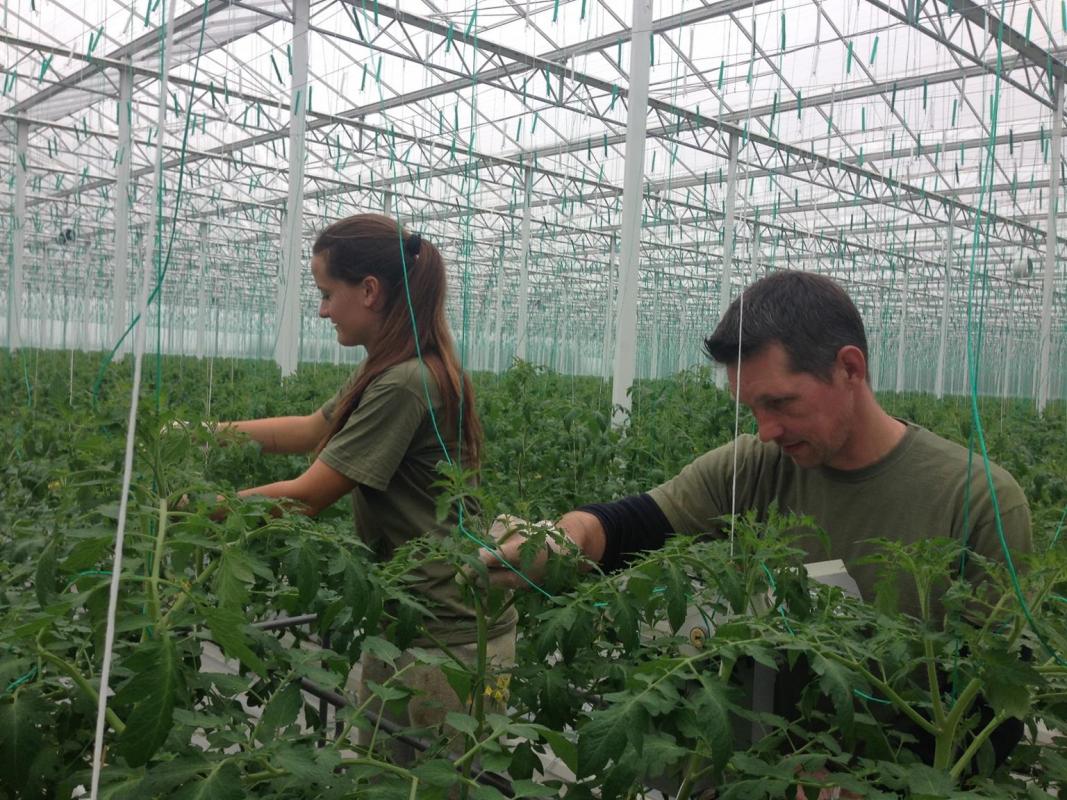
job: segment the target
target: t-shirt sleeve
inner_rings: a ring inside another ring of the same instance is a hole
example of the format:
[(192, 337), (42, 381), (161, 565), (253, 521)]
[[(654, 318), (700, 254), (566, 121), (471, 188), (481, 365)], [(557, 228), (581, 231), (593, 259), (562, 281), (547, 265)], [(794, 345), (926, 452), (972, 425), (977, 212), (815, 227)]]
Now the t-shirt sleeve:
[(694, 534), (718, 529), (718, 518), (730, 512), (730, 476), (732, 469), (734, 444), (730, 443), (719, 447), (699, 457), (688, 465), (675, 477), (651, 490), (649, 494), (665, 515), (675, 532)]
[[(327, 444), (319, 456), (323, 462), (355, 482), (380, 491), (387, 488), (425, 417), (427, 408), (424, 398), (407, 388), (378, 379), (365, 391), (359, 405), (353, 412), (343, 427)], [(325, 414), (330, 402), (323, 408)]]
[(359, 375), (358, 369), (326, 403), (321, 406), (320, 410), (323, 415), (328, 421), (332, 420), (333, 414), (345, 394)]
[(1004, 543), (1006, 543), (1012, 555), (1033, 552), (1031, 520), (1028, 504), (1022, 491), (1014, 481), (1000, 481), (997, 487), (997, 497), (1004, 540), (1003, 544), (991, 503), (972, 531), (970, 546), (975, 552), (994, 561), (1005, 562)]

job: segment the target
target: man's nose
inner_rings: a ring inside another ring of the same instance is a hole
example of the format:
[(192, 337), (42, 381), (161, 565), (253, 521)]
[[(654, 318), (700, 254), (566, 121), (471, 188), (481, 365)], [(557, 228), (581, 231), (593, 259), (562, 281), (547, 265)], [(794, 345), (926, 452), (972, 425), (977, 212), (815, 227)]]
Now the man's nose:
[(767, 443), (777, 440), (783, 434), (784, 430), (783, 426), (776, 420), (772, 416), (765, 415), (757, 415), (758, 434), (761, 441)]

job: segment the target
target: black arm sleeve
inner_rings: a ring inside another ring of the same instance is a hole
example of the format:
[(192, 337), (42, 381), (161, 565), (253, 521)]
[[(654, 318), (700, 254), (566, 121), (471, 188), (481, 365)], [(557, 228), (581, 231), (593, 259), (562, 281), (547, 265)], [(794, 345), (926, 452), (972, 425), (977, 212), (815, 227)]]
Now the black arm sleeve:
[(640, 551), (656, 549), (663, 545), (667, 537), (675, 532), (661, 509), (647, 493), (629, 496), (612, 502), (581, 506), (577, 510), (593, 514), (599, 521), (606, 535), (606, 547), (600, 563), (605, 572), (621, 569), (630, 561), (632, 556)]

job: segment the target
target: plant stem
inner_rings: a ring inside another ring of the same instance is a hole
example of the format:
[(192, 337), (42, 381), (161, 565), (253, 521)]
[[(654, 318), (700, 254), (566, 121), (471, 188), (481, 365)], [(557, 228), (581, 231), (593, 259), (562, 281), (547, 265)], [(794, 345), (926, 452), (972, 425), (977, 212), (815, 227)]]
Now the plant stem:
[[(487, 665), (488, 625), (485, 606), (480, 597), (476, 596), (475, 604), (477, 635), (476, 679), (472, 686), (474, 709), (474, 717), (478, 723), (474, 736), (476, 744), (465, 757), (471, 756), (481, 745), (476, 742), (483, 735), (485, 726), (485, 689), (488, 684), (486, 675)], [(463, 767), (463, 776), (465, 780), (469, 780), (472, 763), (468, 760)], [(461, 800), (466, 800), (469, 794), (469, 784), (465, 783), (460, 794)], [(457, 767), (460, 762), (456, 761)]]
[(859, 663), (854, 662), (832, 653), (820, 653), (823, 657), (841, 664), (859, 672), (897, 707), (903, 713), (925, 731), (937, 737), (940, 729), (916, 711), (913, 706), (901, 697), (885, 682), (878, 678)]
[[(67, 674), (84, 693), (95, 703), (99, 703), (99, 696), (97, 690), (93, 688), (77, 668), (61, 657), (43, 649), (39, 649), (38, 652), (42, 658), (50, 662)], [(118, 734), (122, 734), (126, 728), (125, 724), (109, 706), (105, 711), (108, 722)]]
[(675, 796), (674, 800), (688, 800), (692, 791), (694, 780), (698, 773), (697, 767), (700, 762), (702, 756), (695, 752), (688, 757), (683, 780)]
[(149, 587), (149, 606), (151, 619), (159, 626), (161, 605), (159, 591), (159, 584), (167, 527), (167, 510), (168, 506), (166, 497), (161, 497), (159, 503), (158, 527)]
[(974, 757), (980, 748), (989, 738), (995, 730), (1009, 716), (1005, 710), (996, 714), (985, 727), (974, 738), (968, 747), (950, 770), (950, 775), (954, 780), (958, 780), (963, 771)]
[(929, 690), (931, 700), (934, 723), (939, 727), (943, 726), (946, 716), (945, 709), (941, 698), (940, 683), (937, 675), (933, 642), (928, 635), (924, 635), (923, 644)]

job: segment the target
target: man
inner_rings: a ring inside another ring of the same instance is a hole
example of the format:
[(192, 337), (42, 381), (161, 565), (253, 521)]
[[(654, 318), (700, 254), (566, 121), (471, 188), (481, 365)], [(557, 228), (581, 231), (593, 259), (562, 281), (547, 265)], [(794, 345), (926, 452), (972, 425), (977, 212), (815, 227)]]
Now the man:
[[(697, 458), (672, 479), (646, 493), (611, 502), (585, 506), (564, 515), (557, 525), (591, 559), (608, 571), (623, 566), (631, 554), (661, 546), (669, 534), (719, 531), (723, 515), (754, 510), (762, 514), (775, 502), (781, 511), (811, 516), (830, 538), (829, 554), (814, 540), (802, 541), (812, 561), (841, 558), (865, 599), (873, 599), (877, 566), (858, 562), (877, 550), (870, 538), (888, 538), (906, 542), (931, 537), (950, 537), (983, 556), (1004, 560), (996, 516), (1012, 553), (1031, 550), (1029, 507), (1019, 486), (1005, 470), (992, 466), (992, 493), (980, 459), (970, 459), (968, 450), (913, 424), (892, 417), (881, 408), (869, 384), (867, 339), (860, 314), (844, 290), (826, 276), (786, 270), (759, 280), (734, 301), (705, 345), (709, 357), (726, 367), (731, 391), (754, 413), (759, 437), (744, 435)], [(488, 549), (481, 554), (495, 582), (518, 587), (525, 583)], [(910, 581), (900, 586), (899, 610), (919, 616), (918, 598)], [(517, 564), (520, 536), (502, 542), (499, 556)]]

